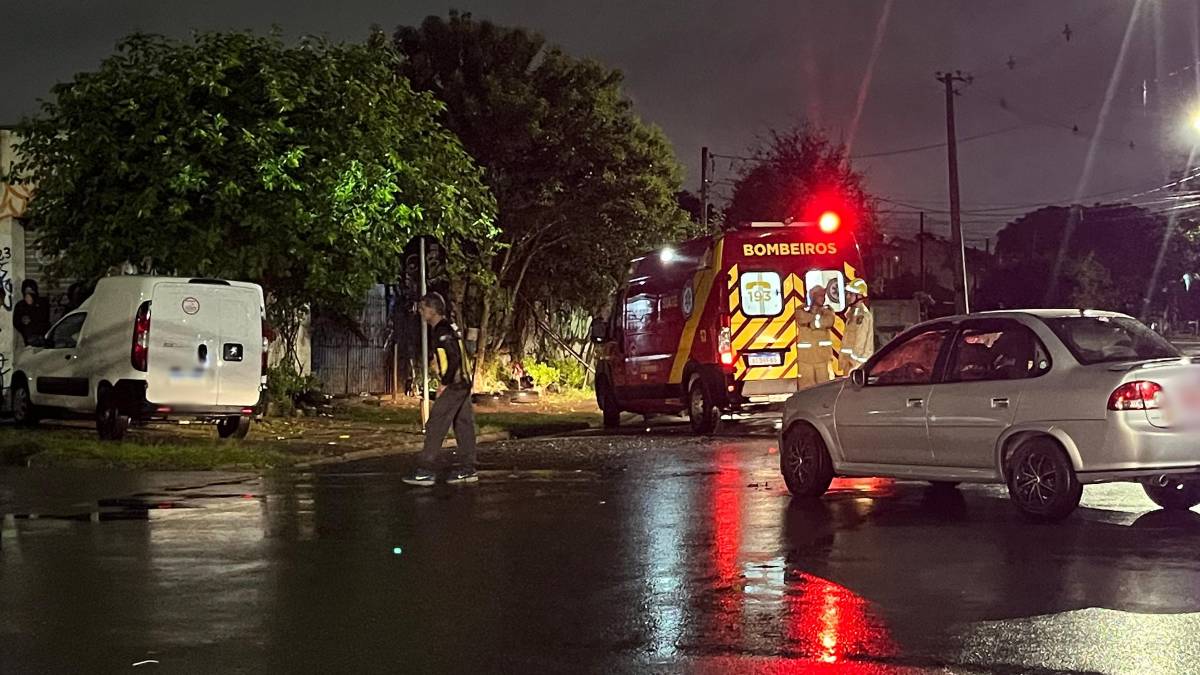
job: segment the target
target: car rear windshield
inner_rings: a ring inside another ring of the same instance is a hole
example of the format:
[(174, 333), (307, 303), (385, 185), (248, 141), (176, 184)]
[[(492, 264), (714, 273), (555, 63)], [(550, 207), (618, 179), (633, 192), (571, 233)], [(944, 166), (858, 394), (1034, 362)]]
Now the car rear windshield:
[(1100, 363), (1149, 360), (1181, 357), (1180, 352), (1164, 338), (1132, 318), (1116, 317), (1079, 316), (1048, 319), (1044, 321), (1072, 353), (1079, 362), (1086, 365)]

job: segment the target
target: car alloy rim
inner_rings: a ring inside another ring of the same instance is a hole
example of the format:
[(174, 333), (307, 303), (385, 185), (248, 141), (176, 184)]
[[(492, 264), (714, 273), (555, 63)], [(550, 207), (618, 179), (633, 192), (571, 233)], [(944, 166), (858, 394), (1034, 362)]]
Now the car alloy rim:
[(1017, 493), (1025, 504), (1042, 507), (1046, 506), (1058, 493), (1058, 471), (1051, 459), (1042, 453), (1031, 453), (1024, 460), (1018, 468), (1016, 478)]
[(802, 440), (794, 443), (789, 455), (792, 459), (792, 463), (791, 471), (798, 484), (806, 486), (809, 481), (810, 475), (809, 466), (813, 459), (811, 456), (811, 443), (806, 440)]
[(28, 414), (29, 404), (28, 395), (23, 388), (18, 388), (16, 391), (16, 399), (14, 405), (14, 417), (17, 419), (25, 419)]

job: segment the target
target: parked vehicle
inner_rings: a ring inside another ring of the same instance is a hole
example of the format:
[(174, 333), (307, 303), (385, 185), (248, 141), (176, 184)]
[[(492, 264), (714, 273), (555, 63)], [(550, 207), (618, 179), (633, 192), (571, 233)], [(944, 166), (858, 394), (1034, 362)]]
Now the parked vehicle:
[[(714, 431), (723, 413), (781, 404), (797, 390), (835, 377), (844, 321), (846, 283), (858, 277), (858, 254), (851, 227), (841, 227), (841, 217), (827, 211), (809, 221), (794, 223), (754, 223), (713, 236), (706, 236), (655, 251), (633, 261), (626, 281), (615, 296), (610, 315), (593, 323), (592, 339), (599, 344), (596, 395), (606, 426), (617, 426), (622, 411), (646, 414), (688, 411), (694, 432), (707, 433)], [(812, 297), (811, 290), (818, 285), (825, 288), (825, 306), (837, 314), (826, 334), (817, 339), (800, 335), (795, 315)]]
[(125, 276), (100, 279), (92, 296), (53, 325), (44, 338), (16, 352), (11, 385), (11, 404), (16, 423), (30, 427), (41, 418), (94, 416), (101, 439), (120, 439), (130, 424), (165, 423), (214, 423), (221, 438), (245, 438), (265, 383), (267, 346), (264, 336), (264, 306), (262, 289), (255, 284), (206, 279)]
[(1135, 319), (1117, 313), (1075, 310), (1038, 310), (975, 314), (925, 322), (901, 334), (847, 379), (797, 393), (786, 404), (781, 441), (781, 470), (791, 493), (801, 498), (823, 495), (834, 476), (882, 476), (954, 485), (959, 482), (1004, 483), (1018, 511), (1032, 519), (1053, 520), (1065, 517), (1077, 507), (1084, 484), (1118, 481), (1140, 481), (1149, 497), (1165, 509), (1187, 509), (1200, 503), (1200, 369), (1168, 342)]

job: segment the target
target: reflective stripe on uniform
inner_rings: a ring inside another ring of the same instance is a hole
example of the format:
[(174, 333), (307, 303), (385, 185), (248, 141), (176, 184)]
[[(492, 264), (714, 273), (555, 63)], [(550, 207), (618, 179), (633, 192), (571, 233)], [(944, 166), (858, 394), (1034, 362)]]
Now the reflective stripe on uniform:
[(796, 343), (799, 348), (812, 348), (813, 344), (811, 343), (805, 342)]
[(833, 342), (829, 340), (822, 340), (818, 342), (818, 345), (824, 347), (829, 347), (833, 345)]
[(437, 352), (437, 358), (441, 373), (445, 374), (448, 369), (448, 361), (446, 352), (443, 348), (439, 348), (435, 351)]

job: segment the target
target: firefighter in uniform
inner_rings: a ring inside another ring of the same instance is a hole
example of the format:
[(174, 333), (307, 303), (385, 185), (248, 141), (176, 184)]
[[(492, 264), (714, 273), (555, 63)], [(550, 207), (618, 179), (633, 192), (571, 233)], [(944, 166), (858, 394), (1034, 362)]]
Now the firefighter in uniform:
[(839, 368), (843, 375), (848, 375), (850, 371), (864, 364), (874, 352), (874, 333), (873, 316), (866, 302), (868, 288), (865, 280), (859, 278), (851, 281), (846, 287), (846, 297), (848, 305), (845, 320), (845, 328), (839, 358)]
[(802, 387), (812, 386), (832, 379), (830, 371), (831, 351), (833, 344), (832, 328), (834, 324), (835, 316), (831, 308), (826, 305), (827, 290), (822, 286), (818, 285), (811, 289), (809, 296), (809, 304), (796, 310), (798, 362), (798, 373)]

